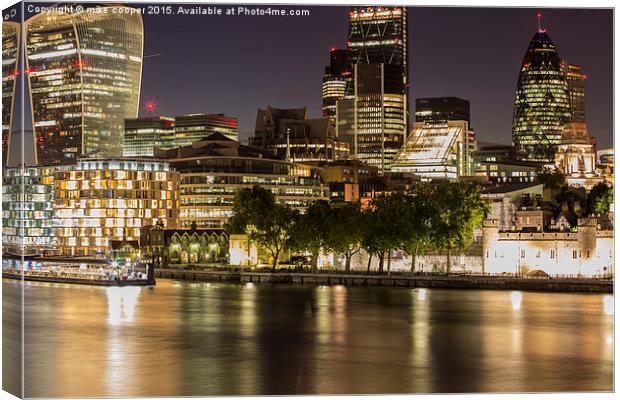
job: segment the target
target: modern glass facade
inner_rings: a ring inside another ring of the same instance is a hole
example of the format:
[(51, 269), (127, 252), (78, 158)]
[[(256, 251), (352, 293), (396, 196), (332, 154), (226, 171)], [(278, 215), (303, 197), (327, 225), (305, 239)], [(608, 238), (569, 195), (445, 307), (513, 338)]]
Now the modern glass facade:
[(412, 133), (402, 150), (392, 165), (391, 171), (412, 173), (420, 177), (424, 181), (439, 179), (457, 180), (459, 177), (473, 174), (472, 154), (475, 149), (475, 142), (471, 141), (472, 136), (467, 121), (450, 121), (436, 124), (424, 123), (415, 123)]
[(20, 32), (21, 25), (15, 22), (5, 21), (2, 24), (2, 166), (8, 165), (8, 153), (12, 123), (13, 107), (13, 102), (18, 71)]
[(238, 123), (237, 118), (224, 115), (225, 114), (192, 114), (188, 115), (178, 116), (175, 119), (175, 126), (174, 147), (188, 146), (195, 142), (203, 139), (214, 133), (219, 133), (233, 140), (238, 140)]
[(120, 159), (80, 159), (77, 164), (58, 168), (54, 174), (54, 187), (55, 197), (54, 204), (58, 255), (104, 258), (110, 255), (112, 241), (137, 241), (140, 237), (140, 230), (143, 226), (161, 224), (168, 228), (176, 228), (178, 215), (178, 174), (170, 169), (168, 163), (156, 160), (124, 158)]
[(153, 152), (154, 148), (170, 148), (174, 147), (174, 137), (175, 133), (174, 118), (161, 116), (159, 117), (152, 117), (133, 119), (126, 119), (123, 140), (123, 156), (128, 157), (144, 157), (153, 156)]
[(471, 130), (470, 109), (470, 105), (469, 101), (455, 97), (436, 97), (432, 98), (417, 98), (415, 102), (415, 122), (429, 122), (434, 123), (455, 120), (467, 121), (470, 125)]
[(350, 9), (348, 48), (353, 70), (353, 80), (347, 91), (346, 101), (353, 100), (353, 118), (345, 117), (352, 123), (347, 129), (338, 121), (339, 131), (349, 131), (349, 138), (356, 158), (377, 167), (382, 171), (388, 171), (391, 163), (400, 149), (407, 135), (408, 117), (408, 79), (407, 48), (408, 38), (407, 9), (402, 7), (357, 6)]
[(330, 51), (330, 65), (325, 68), (325, 73), (323, 79), (322, 90), (323, 108), (323, 117), (331, 120), (335, 125), (336, 121), (336, 107), (337, 101), (344, 99), (347, 91), (347, 87), (351, 84), (352, 76), (351, 65), (349, 57), (349, 50), (333, 48)]
[(46, 255), (53, 252), (55, 243), (54, 236), (54, 212), (53, 208), (54, 194), (53, 175), (54, 171), (52, 167), (28, 167), (24, 168), (4, 168), (2, 182), (2, 235), (3, 253), (15, 255)]
[(26, 72), (28, 76), (38, 164), (44, 165), (75, 163), (80, 156), (109, 157), (121, 156), (123, 127), (125, 118), (137, 118), (140, 93), (144, 34), (141, 14), (137, 12), (131, 13), (112, 12), (110, 7), (104, 7), (98, 12), (85, 11), (67, 14), (53, 10), (38, 14), (26, 21)]
[(516, 148), (523, 152), (525, 159), (533, 161), (554, 162), (554, 155), (557, 146), (560, 142), (564, 125), (571, 121), (571, 112), (568, 88), (557, 49), (544, 29), (539, 29), (531, 40), (522, 62), (517, 86), (513, 118), (513, 142)]
[(401, 149), (406, 136), (406, 96), (386, 92), (385, 71), (389, 66), (382, 64), (356, 64), (354, 68), (354, 93), (353, 98), (339, 101), (337, 107), (338, 125), (338, 137), (349, 142), (354, 158), (358, 159), (378, 168), (382, 171), (388, 171), (391, 163)]
[(562, 65), (568, 88), (569, 94), (569, 98), (572, 120), (573, 123), (586, 123), (585, 85), (586, 75), (581, 73), (581, 67), (569, 64), (563, 61)]

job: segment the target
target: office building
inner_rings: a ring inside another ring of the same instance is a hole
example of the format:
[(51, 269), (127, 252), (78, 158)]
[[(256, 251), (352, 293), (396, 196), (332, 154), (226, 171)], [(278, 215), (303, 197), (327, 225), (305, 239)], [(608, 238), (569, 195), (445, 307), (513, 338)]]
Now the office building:
[(144, 157), (153, 156), (153, 152), (154, 148), (170, 148), (174, 147), (175, 126), (175, 119), (163, 116), (157, 117), (150, 117), (134, 119), (126, 119), (125, 124), (123, 140), (123, 156), (128, 157)]
[(310, 163), (331, 162), (347, 158), (349, 154), (349, 147), (348, 143), (336, 137), (334, 128), (331, 121), (323, 118), (313, 119), (308, 119), (305, 107), (294, 109), (280, 109), (269, 106), (267, 108), (258, 110), (254, 136), (250, 138), (249, 145), (271, 151), (277, 158), (294, 162)]
[(467, 121), (470, 125), (471, 130), (470, 109), (470, 105), (469, 101), (455, 97), (436, 97), (432, 98), (417, 98), (415, 102), (415, 122), (427, 122), (434, 123), (458, 120)]
[(513, 143), (518, 150), (523, 150), (525, 160), (553, 163), (556, 149), (562, 138), (562, 132), (565, 124), (571, 121), (571, 111), (568, 88), (557, 50), (545, 29), (539, 28), (533, 37), (526, 52), (521, 65), (515, 98), (513, 118)]
[(140, 231), (143, 226), (160, 224), (167, 228), (176, 228), (178, 220), (178, 173), (171, 170), (168, 163), (156, 160), (135, 158), (107, 159), (78, 159), (77, 164), (57, 168), (54, 174), (54, 201), (57, 247), (59, 255), (95, 258), (109, 258), (113, 252), (112, 246), (113, 242), (126, 243), (139, 241)]
[(586, 75), (581, 73), (581, 67), (569, 64), (565, 60), (562, 64), (562, 66), (568, 88), (570, 109), (572, 119), (570, 120), (575, 123), (586, 123), (585, 85)]
[(174, 147), (190, 146), (194, 142), (199, 141), (209, 136), (214, 133), (220, 133), (233, 140), (238, 140), (238, 123), (237, 118), (221, 114), (190, 114), (175, 117), (175, 124)]
[(472, 155), (475, 148), (475, 138), (472, 142), (472, 133), (469, 129), (467, 121), (449, 121), (435, 124), (416, 122), (411, 135), (392, 165), (391, 171), (411, 173), (420, 177), (423, 181), (442, 180), (456, 180), (460, 177), (472, 175)]
[(7, 166), (12, 123), (13, 109), (13, 101), (15, 94), (16, 83), (18, 72), (19, 49), (21, 25), (15, 22), (5, 21), (2, 24), (2, 121), (2, 166)]
[(327, 188), (320, 179), (320, 169), (314, 166), (277, 159), (270, 151), (243, 145), (220, 134), (214, 134), (209, 137), (192, 145), (168, 150), (155, 150), (155, 156), (168, 161), (172, 167), (180, 173), (180, 184), (179, 188), (180, 208), (179, 220), (181, 229), (191, 229), (222, 228), (231, 216), (235, 195), (239, 190), (257, 185), (272, 191), (278, 202), (303, 211), (312, 201), (328, 199)]
[(37, 14), (25, 22), (26, 68), (35, 137), (37, 162), (42, 165), (67, 164), (75, 163), (80, 156), (97, 157), (121, 157), (123, 127), (125, 119), (137, 117), (140, 95), (144, 34), (141, 12), (132, 12), (128, 7), (121, 7), (125, 12), (118, 12), (119, 6), (103, 6), (96, 12), (85, 11), (73, 13), (64, 13), (53, 9)]
[(347, 87), (351, 84), (352, 74), (348, 50), (333, 48), (330, 51), (330, 65), (326, 67), (322, 85), (323, 113), (323, 117), (331, 120), (335, 126), (336, 121), (336, 105), (337, 101), (344, 99), (346, 94)]
[(354, 157), (378, 168), (383, 172), (388, 171), (391, 163), (406, 139), (408, 122), (408, 55), (407, 50), (408, 36), (407, 9), (403, 7), (355, 6), (350, 9), (348, 48), (352, 67), (353, 79), (347, 90), (347, 97), (337, 103), (337, 118), (345, 118), (346, 122), (337, 121), (338, 136), (349, 141)]
[(386, 89), (385, 74), (386, 65), (382, 64), (358, 64), (353, 66), (354, 70), (354, 77), (353, 81), (354, 91), (353, 97), (337, 102), (337, 138), (347, 141), (351, 149), (351, 153), (354, 158), (376, 167), (382, 172), (387, 172), (390, 165), (400, 150), (405, 140), (407, 123), (406, 118), (406, 97), (401, 94), (388, 93)]
[(4, 167), (3, 171), (2, 184), (2, 242), (4, 254), (29, 256), (38, 255), (49, 255), (55, 250), (54, 227), (54, 212), (53, 208), (54, 196), (53, 175), (54, 171), (52, 167), (40, 167), (8, 168)]

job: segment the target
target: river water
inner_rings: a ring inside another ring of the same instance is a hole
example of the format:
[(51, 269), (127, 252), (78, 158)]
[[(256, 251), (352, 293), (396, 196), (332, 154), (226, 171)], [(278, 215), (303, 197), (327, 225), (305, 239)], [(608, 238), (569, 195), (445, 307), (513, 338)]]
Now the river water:
[[(29, 397), (172, 396), (315, 394), (588, 391), (613, 390), (613, 297), (609, 295), (467, 290), (439, 290), (375, 287), (264, 285), (178, 282), (160, 279), (154, 288), (109, 288), (61, 284), (25, 283), (25, 332), (24, 339), (25, 395)], [(19, 318), (17, 312), (6, 307), (7, 300), (21, 295), (17, 281), (4, 280), (5, 337), (17, 334), (6, 325), (6, 318)], [(5, 364), (4, 378), (19, 373)], [(4, 361), (11, 354), (5, 341)]]

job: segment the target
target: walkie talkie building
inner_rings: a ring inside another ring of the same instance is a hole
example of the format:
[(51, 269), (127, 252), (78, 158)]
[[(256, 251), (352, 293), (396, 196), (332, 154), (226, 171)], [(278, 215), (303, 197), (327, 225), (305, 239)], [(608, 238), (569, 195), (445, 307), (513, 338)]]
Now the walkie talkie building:
[(137, 117), (140, 93), (143, 51), (143, 21), (140, 13), (104, 12), (107, 7), (100, 7), (97, 12), (87, 9), (78, 13), (67, 13), (52, 11), (39, 14), (26, 21), (26, 71), (29, 83), (37, 161), (40, 165), (73, 164), (81, 156), (114, 157), (121, 156), (124, 119)]
[(15, 89), (18, 72), (19, 44), (20, 34), (20, 24), (15, 22), (5, 21), (2, 24), (2, 120), (2, 153), (3, 157), (2, 162), (3, 166), (6, 166), (8, 161), (8, 154), (13, 111), (13, 100), (15, 93)]
[(556, 148), (561, 141), (564, 125), (571, 121), (571, 115), (568, 88), (557, 49), (544, 29), (539, 28), (530, 43), (522, 62), (516, 93), (513, 118), (513, 144), (524, 153), (527, 160), (545, 162), (553, 162)]

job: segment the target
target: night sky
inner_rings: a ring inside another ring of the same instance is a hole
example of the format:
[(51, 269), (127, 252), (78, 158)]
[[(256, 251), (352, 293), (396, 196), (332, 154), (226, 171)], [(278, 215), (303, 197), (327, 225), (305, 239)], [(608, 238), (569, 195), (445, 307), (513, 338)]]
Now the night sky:
[[(311, 15), (294, 17), (254, 16), (144, 16), (145, 42), (140, 114), (145, 115), (144, 103), (152, 98), (157, 104), (158, 114), (171, 116), (190, 113), (224, 113), (239, 118), (241, 138), (245, 139), (253, 132), (257, 109), (270, 105), (283, 108), (308, 106), (310, 117), (321, 117), (321, 82), (331, 47), (345, 47), (348, 33), (348, 7), (336, 6), (308, 7), (284, 7), (309, 9)], [(522, 58), (536, 29), (536, 9), (520, 8), (469, 8), (411, 7), (409, 11), (410, 97), (412, 117), (414, 98), (419, 97), (456, 96), (468, 99), (471, 104), (471, 122), (479, 140), (510, 144), (514, 94)], [(613, 92), (613, 15), (611, 9), (542, 9), (544, 26), (557, 47), (561, 58), (580, 66), (588, 77), (586, 83), (586, 113), (589, 132), (598, 139), (598, 148), (612, 147), (613, 138), (612, 110)]]

